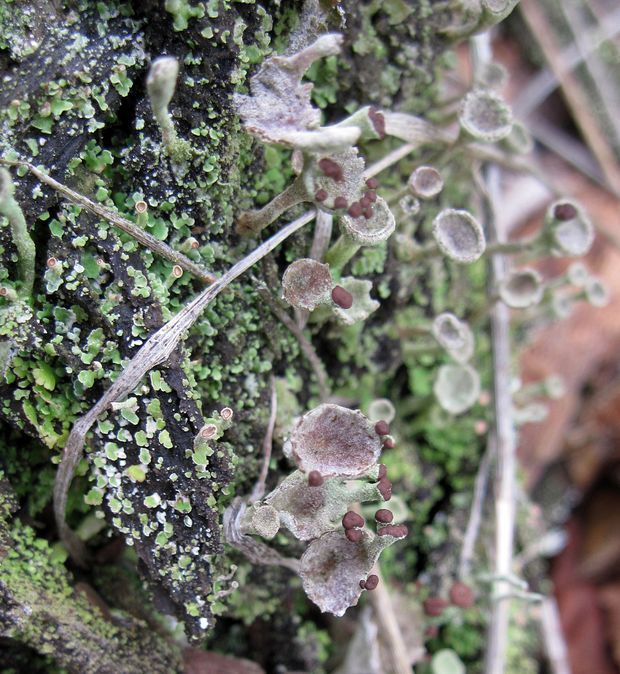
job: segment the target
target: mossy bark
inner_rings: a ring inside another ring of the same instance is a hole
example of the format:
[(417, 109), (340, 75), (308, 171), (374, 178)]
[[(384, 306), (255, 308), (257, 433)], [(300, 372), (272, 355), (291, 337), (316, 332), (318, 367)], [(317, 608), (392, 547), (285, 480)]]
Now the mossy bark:
[[(200, 244), (193, 258), (217, 274), (244, 255), (256, 242), (238, 239), (233, 225), (237, 213), (277, 194), (293, 175), (286, 152), (264, 150), (243, 132), (230, 99), (265, 55), (284, 48), (300, 19), (301, 2), (121, 2), (117, 0), (54, 3), (31, 1), (0, 7), (0, 27), (13, 37), (0, 45), (0, 156), (22, 158), (41, 166), (56, 179), (133, 219), (136, 200), (149, 203), (146, 230), (180, 251), (191, 236)], [(149, 580), (159, 607), (183, 621), (188, 637), (200, 640), (214, 623), (212, 610), (229, 564), (220, 539), (221, 512), (235, 494), (248, 493), (257, 474), (269, 403), (269, 374), (298, 384), (294, 412), (316, 399), (317, 387), (295, 339), (276, 319), (257, 293), (261, 283), (277, 296), (284, 255), (277, 253), (217, 298), (167, 363), (145, 379), (123, 406), (101, 418), (88, 439), (88, 453), (72, 492), (68, 514), (71, 526), (83, 525), (88, 506), (106, 520), (107, 531), (135, 549), (141, 574)], [(17, 171), (17, 194), (37, 249), (33, 297), (19, 304), (1, 304), (2, 376), (0, 383), (3, 463), (25, 511), (40, 517), (51, 499), (50, 461), (57, 461), (75, 419), (91, 407), (147, 338), (202, 288), (186, 274), (175, 281), (170, 263), (139, 247), (134, 240)], [(433, 11), (432, 3), (402, 0), (379, 3), (348, 0), (325, 14), (325, 28), (345, 32), (344, 55), (312, 70), (316, 98), (333, 120), (342, 117), (345, 109), (370, 102), (423, 112), (432, 105), (436, 70), (450, 42), (439, 29), (452, 19)], [(53, 657), (72, 671), (134, 671), (128, 667), (104, 669), (98, 653), (154, 671), (176, 671), (176, 649), (147, 638), (138, 623), (100, 637), (88, 620), (73, 632), (78, 604), (89, 616), (94, 611), (62, 575), (62, 588), (42, 589), (33, 580), (21, 596), (0, 565), (0, 585), (6, 602), (0, 613), (4, 632)], [(383, 371), (386, 382), (403, 362), (398, 340), (379, 326), (380, 318), (405, 307), (416, 278), (403, 280), (392, 259), (372, 260), (372, 254), (364, 260), (375, 282), (394, 289), (366, 334), (344, 329), (340, 355), (324, 353), (334, 380), (355, 390), (357, 374)], [(182, 70), (170, 109), (179, 139), (185, 140), (183, 161), (170, 161), (150, 109), (144, 82), (149, 61), (162, 54), (177, 56)], [(205, 462), (194, 454), (194, 439), (206, 419), (224, 406), (234, 409), (234, 423)], [(273, 596), (252, 598), (257, 604), (292, 601), (285, 572), (258, 572)], [(1, 227), (0, 283), (10, 283), (19, 265), (8, 226)], [(318, 664), (306, 645), (292, 652), (281, 651), (279, 663), (310, 670)], [(288, 243), (287, 258), (306, 256), (312, 232), (304, 231)], [(275, 615), (281, 641), (296, 640), (293, 616)], [(27, 625), (19, 628), (17, 616), (30, 599), (37, 606)], [(12, 529), (4, 528), (5, 545), (22, 555)], [(381, 386), (367, 380), (361, 386), (366, 398), (380, 393)], [(58, 625), (53, 637), (34, 630), (42, 623)], [(32, 478), (30, 495), (21, 472), (25, 464)], [(93, 535), (93, 549), (104, 544), (103, 534)], [(318, 340), (325, 347), (330, 341), (326, 330)], [(32, 458), (16, 454), (16, 443)]]

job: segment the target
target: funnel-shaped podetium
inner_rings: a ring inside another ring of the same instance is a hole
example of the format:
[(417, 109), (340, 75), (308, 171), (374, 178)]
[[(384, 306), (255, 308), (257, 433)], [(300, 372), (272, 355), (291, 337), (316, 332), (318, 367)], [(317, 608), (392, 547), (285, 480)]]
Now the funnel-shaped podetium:
[(558, 200), (550, 205), (546, 213), (544, 229), (550, 239), (553, 250), (558, 254), (573, 257), (585, 255), (589, 251), (594, 239), (594, 230), (591, 222), (581, 205), (571, 200)]
[(340, 220), (340, 226), (350, 239), (360, 246), (374, 246), (388, 239), (395, 230), (395, 219), (385, 200), (380, 197), (376, 197), (376, 201), (359, 212), (350, 208), (347, 214), (343, 215)]
[(438, 170), (430, 166), (420, 166), (413, 171), (408, 180), (408, 187), (415, 196), (424, 199), (430, 199), (438, 195), (443, 188), (444, 182)]
[(470, 136), (476, 140), (492, 143), (497, 142), (508, 136), (512, 130), (513, 119), (511, 110), (502, 98), (494, 92), (483, 89), (477, 89), (467, 94), (462, 102), (459, 114), (459, 119), (462, 129)]
[(560, 320), (568, 318), (571, 314), (574, 307), (574, 303), (573, 296), (569, 294), (561, 292), (556, 292), (552, 295), (551, 304), (552, 313), (555, 318)]
[(433, 222), (433, 235), (438, 246), (442, 253), (456, 262), (463, 264), (472, 263), (481, 257), (486, 247), (486, 243), (483, 230), (479, 222), (468, 211), (453, 209), (445, 209), (436, 216)]
[[(322, 209), (345, 211), (361, 200), (367, 194), (372, 194), (368, 201), (370, 205), (370, 198), (374, 198), (374, 192), (367, 188), (364, 179), (365, 162), (359, 155), (357, 149), (351, 147), (335, 154), (315, 154), (307, 156), (302, 175), (303, 183), (309, 200), (314, 200), (318, 207)], [(363, 209), (360, 205), (360, 214)]]
[(333, 285), (332, 279), (328, 265), (309, 258), (303, 258), (293, 262), (285, 271), (282, 280), (283, 296), (286, 302), (295, 307), (312, 311), (318, 306), (329, 302)]
[(461, 414), (471, 408), (476, 402), (480, 394), (480, 378), (478, 372), (469, 365), (462, 365), (448, 364), (440, 367), (434, 385), (434, 393), (441, 407), (448, 412), (455, 415)]
[(566, 274), (568, 281), (573, 285), (579, 287), (585, 287), (591, 277), (590, 272), (586, 266), (581, 262), (573, 262), (568, 268)]
[(508, 306), (512, 308), (519, 309), (530, 307), (541, 302), (544, 292), (544, 287), (541, 276), (535, 269), (529, 268), (524, 268), (517, 270), (513, 270), (499, 283), (498, 292), (501, 300)]
[(409, 216), (413, 216), (419, 213), (421, 206), (419, 200), (412, 195), (408, 193), (399, 200), (398, 204), (404, 215)]
[[(343, 517), (354, 503), (381, 500), (382, 497), (378, 482), (371, 482), (364, 480), (347, 481), (333, 477), (324, 479), (320, 484), (313, 483), (306, 474), (300, 471), (295, 471), (279, 484), (264, 500), (265, 504), (276, 511), (278, 515), (278, 522), (289, 530), (297, 539), (305, 541), (317, 538), (339, 527)], [(258, 535), (264, 535), (257, 530)]]
[(480, 88), (499, 91), (506, 85), (508, 78), (508, 72), (505, 66), (496, 62), (486, 62), (488, 63), (481, 64), (480, 71), (476, 76), (476, 80)]
[(360, 412), (334, 404), (327, 403), (321, 405), (305, 414), (294, 427), (285, 447), (286, 453), (293, 457), (300, 469), (305, 472), (317, 471), (324, 476), (356, 477), (364, 475), (378, 460), (382, 446), (381, 439), (375, 431), (374, 424)]
[(389, 424), (393, 421), (396, 415), (396, 411), (392, 402), (386, 398), (379, 398), (373, 400), (368, 406), (368, 417), (371, 422), (375, 423), (382, 420)]
[(164, 56), (156, 59), (152, 62), (146, 81), (146, 86), (154, 116), (161, 130), (163, 144), (170, 156), (176, 155), (175, 148), (180, 151), (181, 146), (178, 144), (175, 126), (168, 110), (168, 106), (174, 94), (179, 70), (179, 64), (176, 58), (169, 56)]
[(584, 290), (586, 299), (592, 306), (599, 307), (605, 307), (609, 302), (609, 293), (606, 286), (604, 284), (600, 279), (593, 277), (587, 281)]
[(467, 323), (460, 320), (452, 313), (446, 312), (437, 316), (433, 321), (432, 330), (433, 335), (440, 345), (459, 363), (464, 363), (470, 360), (473, 355), (474, 349), (474, 337), (472, 332)]
[(280, 528), (280, 516), (278, 510), (272, 506), (267, 504), (258, 504), (252, 506), (245, 511), (241, 523), (241, 532), (245, 534), (257, 534), (266, 539), (270, 540), (274, 538)]
[(364, 320), (380, 306), (379, 302), (371, 298), (370, 293), (372, 289), (372, 282), (365, 279), (357, 279), (353, 277), (343, 277), (340, 281), (340, 287), (349, 293), (352, 301), (348, 309), (340, 305), (334, 305), (333, 311), (338, 321), (346, 325), (352, 325)]
[(391, 526), (389, 534), (375, 535), (367, 530), (362, 530), (358, 541), (351, 541), (340, 531), (329, 532), (310, 544), (301, 558), (300, 574), (304, 590), (309, 598), (324, 612), (328, 612), (341, 617), (348, 608), (357, 604), (367, 579), (382, 550), (406, 536), (407, 531), (405, 526)]

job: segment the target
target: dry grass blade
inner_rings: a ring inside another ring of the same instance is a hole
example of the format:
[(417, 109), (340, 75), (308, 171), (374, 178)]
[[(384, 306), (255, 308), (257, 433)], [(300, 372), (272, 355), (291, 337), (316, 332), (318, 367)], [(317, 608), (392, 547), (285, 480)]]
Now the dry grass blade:
[(580, 128), (589, 146), (596, 157), (608, 182), (615, 192), (620, 192), (620, 169), (608, 141), (591, 112), (590, 101), (573, 73), (567, 68), (562, 59), (562, 53), (554, 38), (554, 33), (540, 4), (532, 0), (523, 0), (519, 5), (521, 13), (561, 86), (576, 122)]
[(0, 158), (0, 164), (24, 167), (42, 182), (61, 194), (71, 201), (81, 206), (88, 211), (106, 220), (116, 227), (127, 233), (144, 246), (168, 260), (178, 265), (184, 270), (208, 284), (213, 283), (217, 277), (204, 269), (182, 254), (176, 251), (135, 224), (111, 210), (94, 202), (52, 178), (28, 162), (20, 161), (11, 161)]

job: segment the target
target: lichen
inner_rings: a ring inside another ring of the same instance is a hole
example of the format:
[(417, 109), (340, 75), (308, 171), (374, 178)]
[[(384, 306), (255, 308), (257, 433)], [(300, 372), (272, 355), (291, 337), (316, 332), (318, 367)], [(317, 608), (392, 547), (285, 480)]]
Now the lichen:
[[(96, 4), (84, 1), (46, 26), (25, 2), (15, 12), (0, 8), (0, 27), (15, 39), (0, 43), (0, 66), (6, 70), (0, 95), (0, 156), (30, 160), (64, 183), (127, 218), (215, 273), (225, 270), (256, 243), (239, 241), (233, 224), (240, 211), (263, 206), (296, 178), (290, 149), (260, 146), (246, 134), (232, 104), (233, 93), (247, 95), (249, 79), (270, 54), (305, 48), (321, 27), (344, 31), (343, 51), (316, 62), (306, 74), (326, 126), (364, 111), (369, 103), (432, 116), (437, 71), (449, 65), (450, 34), (438, 30), (451, 20), (429, 2), (341, 3), (347, 22), (301, 13), (297, 3), (166, 2), (162, 8), (110, 0)], [(129, 546), (122, 563), (142, 570), (165, 612), (177, 615), (190, 639), (202, 639), (214, 626), (214, 613), (245, 626), (260, 620), (279, 626), (269, 638), (286, 640), (268, 666), (319, 672), (317, 654), (304, 652), (304, 635), (316, 636), (316, 626), (300, 608), (301, 621), (291, 618), (291, 605), (300, 606), (301, 583), (282, 570), (255, 568), (219, 541), (221, 515), (236, 495), (248, 493), (259, 471), (265, 428), (268, 422), (270, 376), (275, 373), (278, 407), (272, 470), (283, 476), (282, 439), (301, 410), (318, 405), (319, 387), (298, 341), (278, 319), (259, 291), (266, 287), (278, 308), (280, 280), (288, 263), (309, 255), (312, 231), (308, 228), (220, 295), (197, 320), (180, 349), (95, 424), (70, 494), (67, 516), (73, 528), (95, 519), (103, 528), (90, 542), (92, 550), (101, 549), (108, 534), (120, 536)], [(37, 246), (35, 290), (21, 305), (0, 300), (4, 315), (0, 336), (12, 339), (0, 389), (2, 423), (12, 434), (0, 447), (7, 473), (30, 517), (39, 516), (51, 502), (53, 470), (73, 425), (117, 377), (144, 341), (201, 289), (200, 283), (105, 221), (64, 200), (20, 169), (13, 172), (17, 195)], [(305, 328), (320, 358), (327, 362), (333, 394), (365, 405), (380, 397), (394, 401), (396, 447), (384, 453), (390, 476), (403, 494), (403, 517), (412, 524), (410, 537), (397, 554), (392, 547), (381, 556), (385, 575), (410, 583), (433, 550), (425, 529), (433, 513), (446, 507), (445, 496), (469, 488), (482, 444), (472, 421), (487, 414), (481, 406), (449, 424), (432, 403), (435, 372), (448, 361), (443, 353), (418, 351), (416, 330), (444, 310), (463, 318), (484, 297), (484, 264), (459, 269), (441, 258), (405, 266), (390, 238), (343, 261), (343, 285), (351, 279), (362, 289), (367, 310), (356, 324), (320, 317)], [(438, 197), (390, 223), (416, 243), (430, 240), (433, 221), (442, 208), (469, 209), (468, 159), (457, 153), (438, 166), (446, 186)], [(173, 54), (179, 61), (179, 78), (167, 109), (182, 145), (166, 152), (146, 91), (147, 64), (162, 54)], [(17, 277), (19, 258), (5, 220), (0, 221), (0, 284)], [(377, 188), (386, 198), (396, 195), (421, 157), (422, 150), (381, 177)], [(393, 139), (361, 141), (356, 176), (361, 180), (363, 167), (395, 146)], [(61, 560), (46, 569), (66, 598), (76, 596)], [(25, 525), (13, 523), (14, 534), (24, 555), (25, 542), (53, 555)], [(216, 437), (194, 441), (207, 424), (218, 425)], [(477, 338), (475, 357), (484, 362), (489, 343)], [(16, 636), (45, 651), (34, 631)], [(231, 425), (220, 425), (223, 407), (235, 411)], [(236, 590), (226, 578), (232, 563), (237, 564)], [(66, 607), (51, 593), (51, 605), (61, 613)], [(28, 43), (28, 34), (46, 39)], [(430, 153), (441, 145), (432, 137)]]

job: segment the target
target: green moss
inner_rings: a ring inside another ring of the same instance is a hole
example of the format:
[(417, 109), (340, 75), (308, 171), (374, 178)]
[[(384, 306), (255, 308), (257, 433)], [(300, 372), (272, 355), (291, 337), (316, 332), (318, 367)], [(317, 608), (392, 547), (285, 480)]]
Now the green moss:
[[(235, 495), (248, 493), (257, 474), (268, 411), (268, 379), (278, 374), (279, 415), (274, 470), (279, 470), (279, 440), (293, 417), (317, 399), (313, 378), (296, 340), (273, 316), (255, 289), (264, 280), (276, 297), (283, 262), (308, 254), (311, 232), (308, 227), (266, 265), (234, 284), (201, 315), (170, 362), (151, 372), (125, 401), (100, 419), (89, 438), (89, 477), (76, 482), (68, 517), (78, 521), (88, 505), (149, 559), (149, 572), (186, 612), (184, 616), (195, 635), (209, 623), (208, 605), (243, 624), (276, 616), (284, 607), (276, 584), (252, 583), (250, 564), (241, 564), (237, 577), (241, 590), (222, 597), (228, 581), (205, 581), (209, 564), (229, 563), (216, 544), (217, 526), (212, 525)], [(180, 132), (172, 160), (185, 168), (177, 171), (160, 147), (159, 134), (144, 101), (138, 99), (147, 53), (141, 50), (147, 28), (131, 17), (130, 5), (110, 1), (97, 5), (95, 59), (106, 64), (102, 72), (86, 69), (11, 103), (0, 115), (2, 152), (15, 151), (55, 168), (45, 148), (56, 138), (90, 137), (69, 159), (64, 181), (132, 220), (136, 201), (144, 199), (150, 207), (141, 227), (219, 274), (257, 243), (241, 241), (231, 232), (237, 210), (265, 203), (292, 181), (291, 151), (272, 147), (261, 148), (245, 134), (229, 105), (231, 89), (247, 90), (247, 75), (274, 49), (282, 52), (299, 15), (293, 6), (271, 13), (259, 6), (240, 13), (224, 2), (192, 3), (167, 0), (165, 21), (181, 34), (174, 38), (184, 68), (171, 109)], [(76, 418), (87, 411), (154, 329), (177, 313), (201, 287), (187, 274), (172, 281), (171, 263), (141, 248), (130, 237), (65, 202), (54, 208), (36, 190), (30, 207), (48, 248), (40, 258), (58, 257), (58, 265), (43, 271), (34, 309), (22, 306), (7, 309), (0, 335), (11, 338), (14, 356), (4, 378), (12, 393), (2, 400), (4, 421), (34, 438), (25, 461), (14, 446), (8, 454), (12, 478), (27, 467), (17, 492), (31, 514), (40, 512), (51, 500), (52, 458), (57, 459)], [(477, 310), (484, 294), (485, 271), (482, 263), (462, 272), (440, 262), (411, 269), (395, 265), (391, 247), (365, 248), (350, 264), (353, 275), (372, 278), (383, 307), (367, 323), (346, 328), (331, 322), (307, 330), (318, 352), (327, 361), (336, 392), (364, 406), (380, 395), (398, 399), (395, 432), (400, 445), (385, 458), (396, 494), (403, 493), (412, 531), (408, 543), (383, 555), (386, 573), (404, 583), (414, 580), (421, 562), (448, 534), (430, 515), (446, 494), (469, 487), (483, 442), (473, 433), (472, 416), (454, 421), (433, 411), (432, 384), (443, 355), (419, 353), (416, 337), (407, 336), (445, 308), (464, 316)], [(436, 56), (445, 47), (428, 26), (429, 3), (391, 2), (352, 5), (357, 33), (350, 53), (320, 61), (307, 74), (315, 84), (313, 99), (329, 121), (370, 101), (424, 111), (433, 103)], [(463, 157), (451, 156), (445, 168), (447, 188), (441, 199), (454, 206), (466, 206), (471, 198), (469, 169)], [(219, 427), (215, 442), (194, 446), (194, 435), (205, 421), (218, 422), (217, 410), (229, 405), (236, 415), (230, 428)], [(398, 190), (418, 155), (380, 178), (383, 191)], [(85, 37), (78, 27), (59, 31), (56, 39), (76, 38), (66, 60), (76, 59)], [(323, 661), (328, 640), (306, 621), (300, 629), (301, 639), (316, 640)], [(426, 238), (438, 203), (425, 207), (416, 237)], [(10, 243), (1, 238), (8, 251), (0, 278), (9, 278), (15, 262)], [(380, 156), (394, 146), (388, 141), (367, 147), (369, 156)], [(488, 343), (479, 339), (476, 361), (488, 361)], [(198, 239), (199, 248), (187, 250), (188, 238)], [(9, 19), (0, 7), (0, 28)], [(33, 331), (33, 314), (43, 327)], [(119, 99), (127, 100), (119, 119)], [(206, 519), (202, 508), (215, 509)]]

